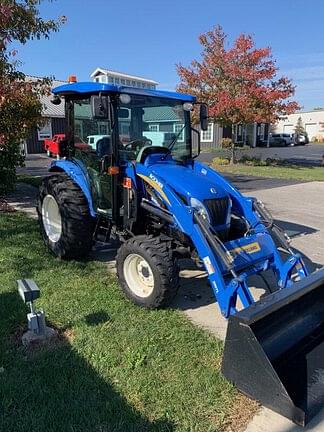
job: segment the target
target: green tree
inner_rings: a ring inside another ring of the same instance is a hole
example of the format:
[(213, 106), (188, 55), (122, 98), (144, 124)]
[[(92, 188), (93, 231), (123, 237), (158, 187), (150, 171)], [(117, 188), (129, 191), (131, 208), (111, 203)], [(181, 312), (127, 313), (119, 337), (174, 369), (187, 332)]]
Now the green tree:
[(305, 129), (303, 125), (302, 119), (303, 118), (299, 117), (296, 124), (294, 131), (296, 135), (304, 135), (305, 133)]
[(58, 31), (61, 23), (65, 21), (65, 16), (55, 20), (45, 20), (40, 17), (39, 6), (42, 0), (1, 0), (0, 7), (0, 195), (13, 188), (16, 177), (16, 167), (23, 164), (24, 159), (20, 151), (20, 142), (27, 137), (31, 128), (41, 122), (41, 116), (42, 106), (40, 102), (40, 96), (49, 92), (50, 79), (39, 80), (34, 83), (26, 81), (23, 73), (19, 71), (20, 62), (17, 58), (17, 51), (13, 48), (15, 41), (24, 44), (33, 39), (49, 38), (50, 33)]

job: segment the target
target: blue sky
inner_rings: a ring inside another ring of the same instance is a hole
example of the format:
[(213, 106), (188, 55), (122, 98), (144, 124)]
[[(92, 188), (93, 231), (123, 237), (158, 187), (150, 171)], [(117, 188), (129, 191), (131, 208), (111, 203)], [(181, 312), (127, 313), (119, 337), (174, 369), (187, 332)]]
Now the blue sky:
[(186, 66), (194, 58), (199, 58), (201, 50), (197, 38), (200, 33), (207, 31), (217, 24), (221, 25), (231, 41), (242, 32), (252, 34), (258, 47), (270, 46), (281, 73), (292, 78), (296, 87), (296, 98), (305, 109), (311, 109), (317, 106), (324, 106), (324, 2), (319, 0), (137, 0), (57, 0), (51, 3), (46, 1), (41, 6), (42, 15), (48, 17), (67, 16), (67, 21), (59, 33), (52, 34), (50, 40), (29, 42), (26, 46), (18, 46), (20, 60), (23, 62), (22, 69), (25, 73), (38, 76), (53, 75), (58, 79), (66, 79), (69, 74), (76, 74), (79, 80), (88, 80), (91, 72), (98, 66), (154, 79), (160, 83), (160, 88), (173, 89), (178, 81), (175, 64), (180, 62)]

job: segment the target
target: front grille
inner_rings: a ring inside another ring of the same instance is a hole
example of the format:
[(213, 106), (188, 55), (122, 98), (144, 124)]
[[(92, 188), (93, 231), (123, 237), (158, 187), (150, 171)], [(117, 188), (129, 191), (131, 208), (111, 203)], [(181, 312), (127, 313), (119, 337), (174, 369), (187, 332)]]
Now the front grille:
[(211, 225), (214, 226), (220, 225), (224, 225), (226, 224), (229, 208), (229, 204), (230, 202), (228, 197), (223, 197), (225, 198), (211, 199), (204, 200), (204, 204), (206, 207), (210, 216), (211, 220)]

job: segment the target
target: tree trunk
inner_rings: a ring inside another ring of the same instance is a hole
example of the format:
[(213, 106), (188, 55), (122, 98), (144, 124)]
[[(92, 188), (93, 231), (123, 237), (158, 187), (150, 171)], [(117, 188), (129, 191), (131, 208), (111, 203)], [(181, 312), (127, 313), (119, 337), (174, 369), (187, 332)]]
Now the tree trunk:
[(232, 135), (231, 152), (230, 163), (231, 165), (235, 164), (235, 141), (234, 126), (232, 123)]

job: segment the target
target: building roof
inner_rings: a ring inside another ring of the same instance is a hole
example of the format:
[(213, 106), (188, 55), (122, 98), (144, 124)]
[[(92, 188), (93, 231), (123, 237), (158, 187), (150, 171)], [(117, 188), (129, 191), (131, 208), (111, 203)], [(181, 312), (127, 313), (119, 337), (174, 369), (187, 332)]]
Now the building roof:
[(90, 75), (91, 79), (100, 74), (107, 75), (115, 76), (116, 77), (139, 81), (152, 84), (154, 85), (158, 85), (158, 82), (157, 82), (153, 80), (142, 77), (141, 77), (134, 75), (126, 74), (122, 72), (115, 71), (102, 68), (96, 68), (95, 71)]
[[(51, 95), (41, 96), (40, 100), (43, 106), (43, 110), (42, 115), (44, 117), (51, 117), (64, 118), (65, 116), (65, 111), (64, 104), (62, 103), (58, 105), (55, 105), (51, 103), (52, 95), (50, 94)], [(58, 86), (63, 85), (67, 83), (67, 81), (57, 80), (53, 80), (52, 83), (52, 89)], [(26, 75), (25, 80), (35, 82), (42, 79), (41, 77), (37, 77), (28, 75)]]
[(62, 85), (53, 89), (53, 94), (62, 94), (62, 95), (74, 93), (80, 94), (95, 93), (103, 92), (112, 93), (124, 93), (141, 95), (146, 96), (166, 98), (180, 100), (184, 102), (195, 102), (196, 98), (191, 95), (174, 92), (158, 90), (154, 90), (146, 89), (124, 86), (101, 83), (93, 82), (79, 82)]

